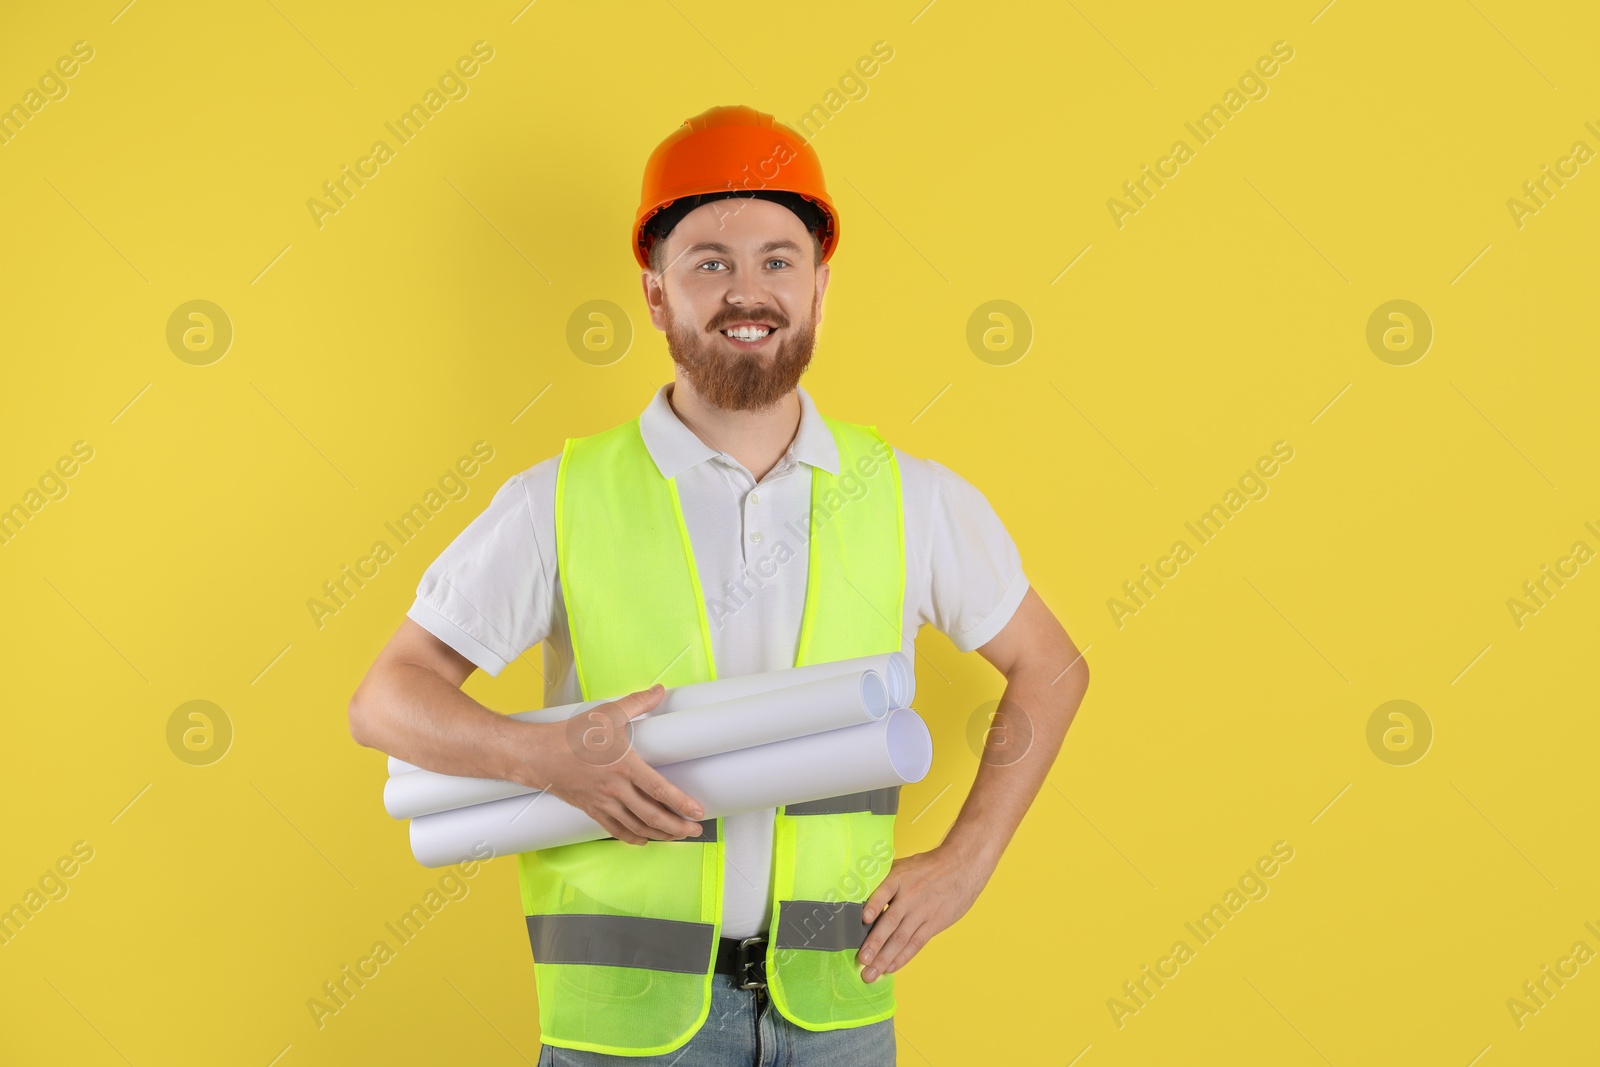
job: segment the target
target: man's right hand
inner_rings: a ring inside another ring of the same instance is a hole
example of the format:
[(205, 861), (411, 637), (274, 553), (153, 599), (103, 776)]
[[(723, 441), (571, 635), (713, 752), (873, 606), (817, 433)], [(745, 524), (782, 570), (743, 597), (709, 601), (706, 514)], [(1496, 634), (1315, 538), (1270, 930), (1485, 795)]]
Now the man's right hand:
[(541, 789), (585, 812), (618, 840), (642, 846), (648, 840), (678, 840), (700, 836), (703, 807), (642, 760), (630, 745), (629, 726), (632, 719), (658, 706), (665, 689), (651, 688), (604, 703), (563, 722), (528, 724), (530, 741), (524, 762), (529, 776), (520, 783)]

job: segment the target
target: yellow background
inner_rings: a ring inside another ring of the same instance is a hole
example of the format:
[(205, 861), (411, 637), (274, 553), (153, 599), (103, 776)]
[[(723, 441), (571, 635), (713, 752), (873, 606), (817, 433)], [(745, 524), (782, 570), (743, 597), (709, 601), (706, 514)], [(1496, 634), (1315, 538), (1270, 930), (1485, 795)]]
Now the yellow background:
[[(1505, 1002), (1600, 927), (1592, 670), (1600, 578), (1592, 561), (1519, 629), (1506, 602), (1581, 540), (1598, 549), (1593, 301), (1600, 178), (1592, 162), (1519, 229), (1505, 203), (1600, 125), (1595, 13), (1587, 5), (1299, 3), (1209, 5), (829, 4), (777, 11), (729, 3), (377, 5), (110, 3), (9, 9), (0, 38), (0, 104), (19, 100), (78, 39), (95, 54), (0, 152), (4, 223), (0, 504), (11, 506), (81, 439), (95, 454), (0, 552), (7, 659), (0, 906), (17, 902), (79, 840), (95, 854), (0, 952), (0, 1058), (9, 1063), (525, 1063), (538, 1057), (532, 969), (510, 863), (492, 863), (320, 1030), (305, 1003), (437, 883), (381, 808), (382, 756), (349, 740), (346, 700), (412, 600), (418, 576), (509, 476), (640, 410), (672, 366), (645, 314), (626, 240), (647, 151), (684, 118), (714, 104), (748, 103), (793, 124), (882, 40), (894, 54), (815, 136), (843, 229), (809, 388), (826, 414), (876, 424), (897, 447), (945, 462), (985, 492), (1016, 538), (1030, 579), (1087, 654), (1094, 682), (1061, 756), (979, 903), (900, 975), (900, 1063), (1569, 1065), (1595, 1054), (1600, 963), (1591, 962), (1519, 1030)], [(978, 768), (967, 725), (1004, 680), (929, 628), (918, 641), (918, 708), (935, 730), (936, 767), (902, 796), (901, 850), (937, 844)], [(317, 628), (305, 605), (481, 438), (495, 457), (344, 609)], [(494, 58), (321, 229), (306, 205), (480, 39)], [(1121, 1029), (1106, 1006), (1280, 839), (1295, 857)], [(1368, 316), (1396, 298), (1424, 308), (1436, 335), (1423, 359), (1394, 367), (1367, 348)], [(190, 699), (222, 707), (235, 734), (221, 761), (192, 767), (167, 746), (167, 720)], [(235, 329), (224, 358), (196, 367), (167, 346), (168, 317), (196, 298), (220, 305)], [(1394, 767), (1367, 746), (1368, 718), (1395, 698), (1420, 706), (1435, 734), (1421, 761)], [(607, 367), (580, 360), (565, 340), (569, 315), (594, 299), (626, 310), (632, 348)], [(1184, 530), (1280, 439), (1295, 455), (1207, 546)], [(1018, 305), (1034, 330), (1028, 352), (987, 363), (967, 344), (968, 318), (991, 299)], [(1281, 39), (1295, 53), (1209, 145), (1184, 131)], [(1196, 156), (1120, 230), (1105, 203), (1183, 137)], [(1183, 537), (1197, 552), (1139, 613), (1117, 625), (1107, 602)], [(467, 692), (502, 712), (539, 702), (534, 649), (495, 679), (474, 675)]]

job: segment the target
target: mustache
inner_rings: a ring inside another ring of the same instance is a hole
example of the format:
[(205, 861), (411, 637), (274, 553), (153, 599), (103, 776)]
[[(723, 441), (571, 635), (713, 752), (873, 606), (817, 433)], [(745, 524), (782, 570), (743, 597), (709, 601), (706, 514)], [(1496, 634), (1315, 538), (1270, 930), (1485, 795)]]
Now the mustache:
[(707, 332), (718, 332), (736, 324), (749, 323), (758, 323), (773, 328), (785, 328), (790, 325), (789, 320), (780, 313), (760, 313), (756, 314), (721, 314), (707, 326)]

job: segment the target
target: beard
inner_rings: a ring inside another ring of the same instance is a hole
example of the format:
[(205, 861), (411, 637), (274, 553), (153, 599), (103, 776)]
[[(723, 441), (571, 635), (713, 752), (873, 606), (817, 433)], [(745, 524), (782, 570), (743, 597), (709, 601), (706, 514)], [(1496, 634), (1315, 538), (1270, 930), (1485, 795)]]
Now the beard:
[[(694, 390), (710, 404), (728, 411), (757, 410), (771, 407), (794, 390), (810, 362), (815, 343), (816, 321), (813, 314), (796, 328), (779, 309), (749, 314), (730, 309), (718, 315), (707, 330), (699, 330), (691, 323), (678, 320), (668, 302), (665, 335), (671, 357)], [(772, 349), (757, 352), (736, 350), (719, 331), (738, 321), (764, 321), (777, 328)]]

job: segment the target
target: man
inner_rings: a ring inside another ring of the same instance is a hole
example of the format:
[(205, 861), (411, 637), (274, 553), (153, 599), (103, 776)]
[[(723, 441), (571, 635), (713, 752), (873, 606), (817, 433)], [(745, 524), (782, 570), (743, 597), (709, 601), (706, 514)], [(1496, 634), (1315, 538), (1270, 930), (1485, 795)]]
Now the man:
[[(519, 781), (583, 809), (613, 837), (517, 857), (540, 1000), (542, 1064), (895, 1063), (893, 974), (971, 907), (1044, 779), (1087, 687), (1088, 669), (1067, 634), (1025, 579), (1016, 547), (983, 496), (945, 466), (892, 449), (873, 428), (824, 418), (798, 383), (811, 358), (840, 227), (812, 148), (769, 115), (730, 106), (691, 118), (651, 155), (633, 237), (651, 323), (664, 332), (676, 371), (637, 419), (568, 443), (562, 453), (515, 475), (422, 576), (415, 604), (350, 701), (354, 739), (437, 772)], [(660, 702), (659, 687), (898, 650), (914, 658), (916, 630), (926, 621), (997, 667), (1007, 682), (972, 790), (943, 843), (926, 853), (893, 857), (895, 789), (704, 820), (701, 805), (628, 750), (627, 722)], [(491, 673), (543, 641), (546, 706), (624, 695), (591, 712), (579, 742), (568, 724), (524, 724), (489, 711), (459, 690), (475, 667)]]

